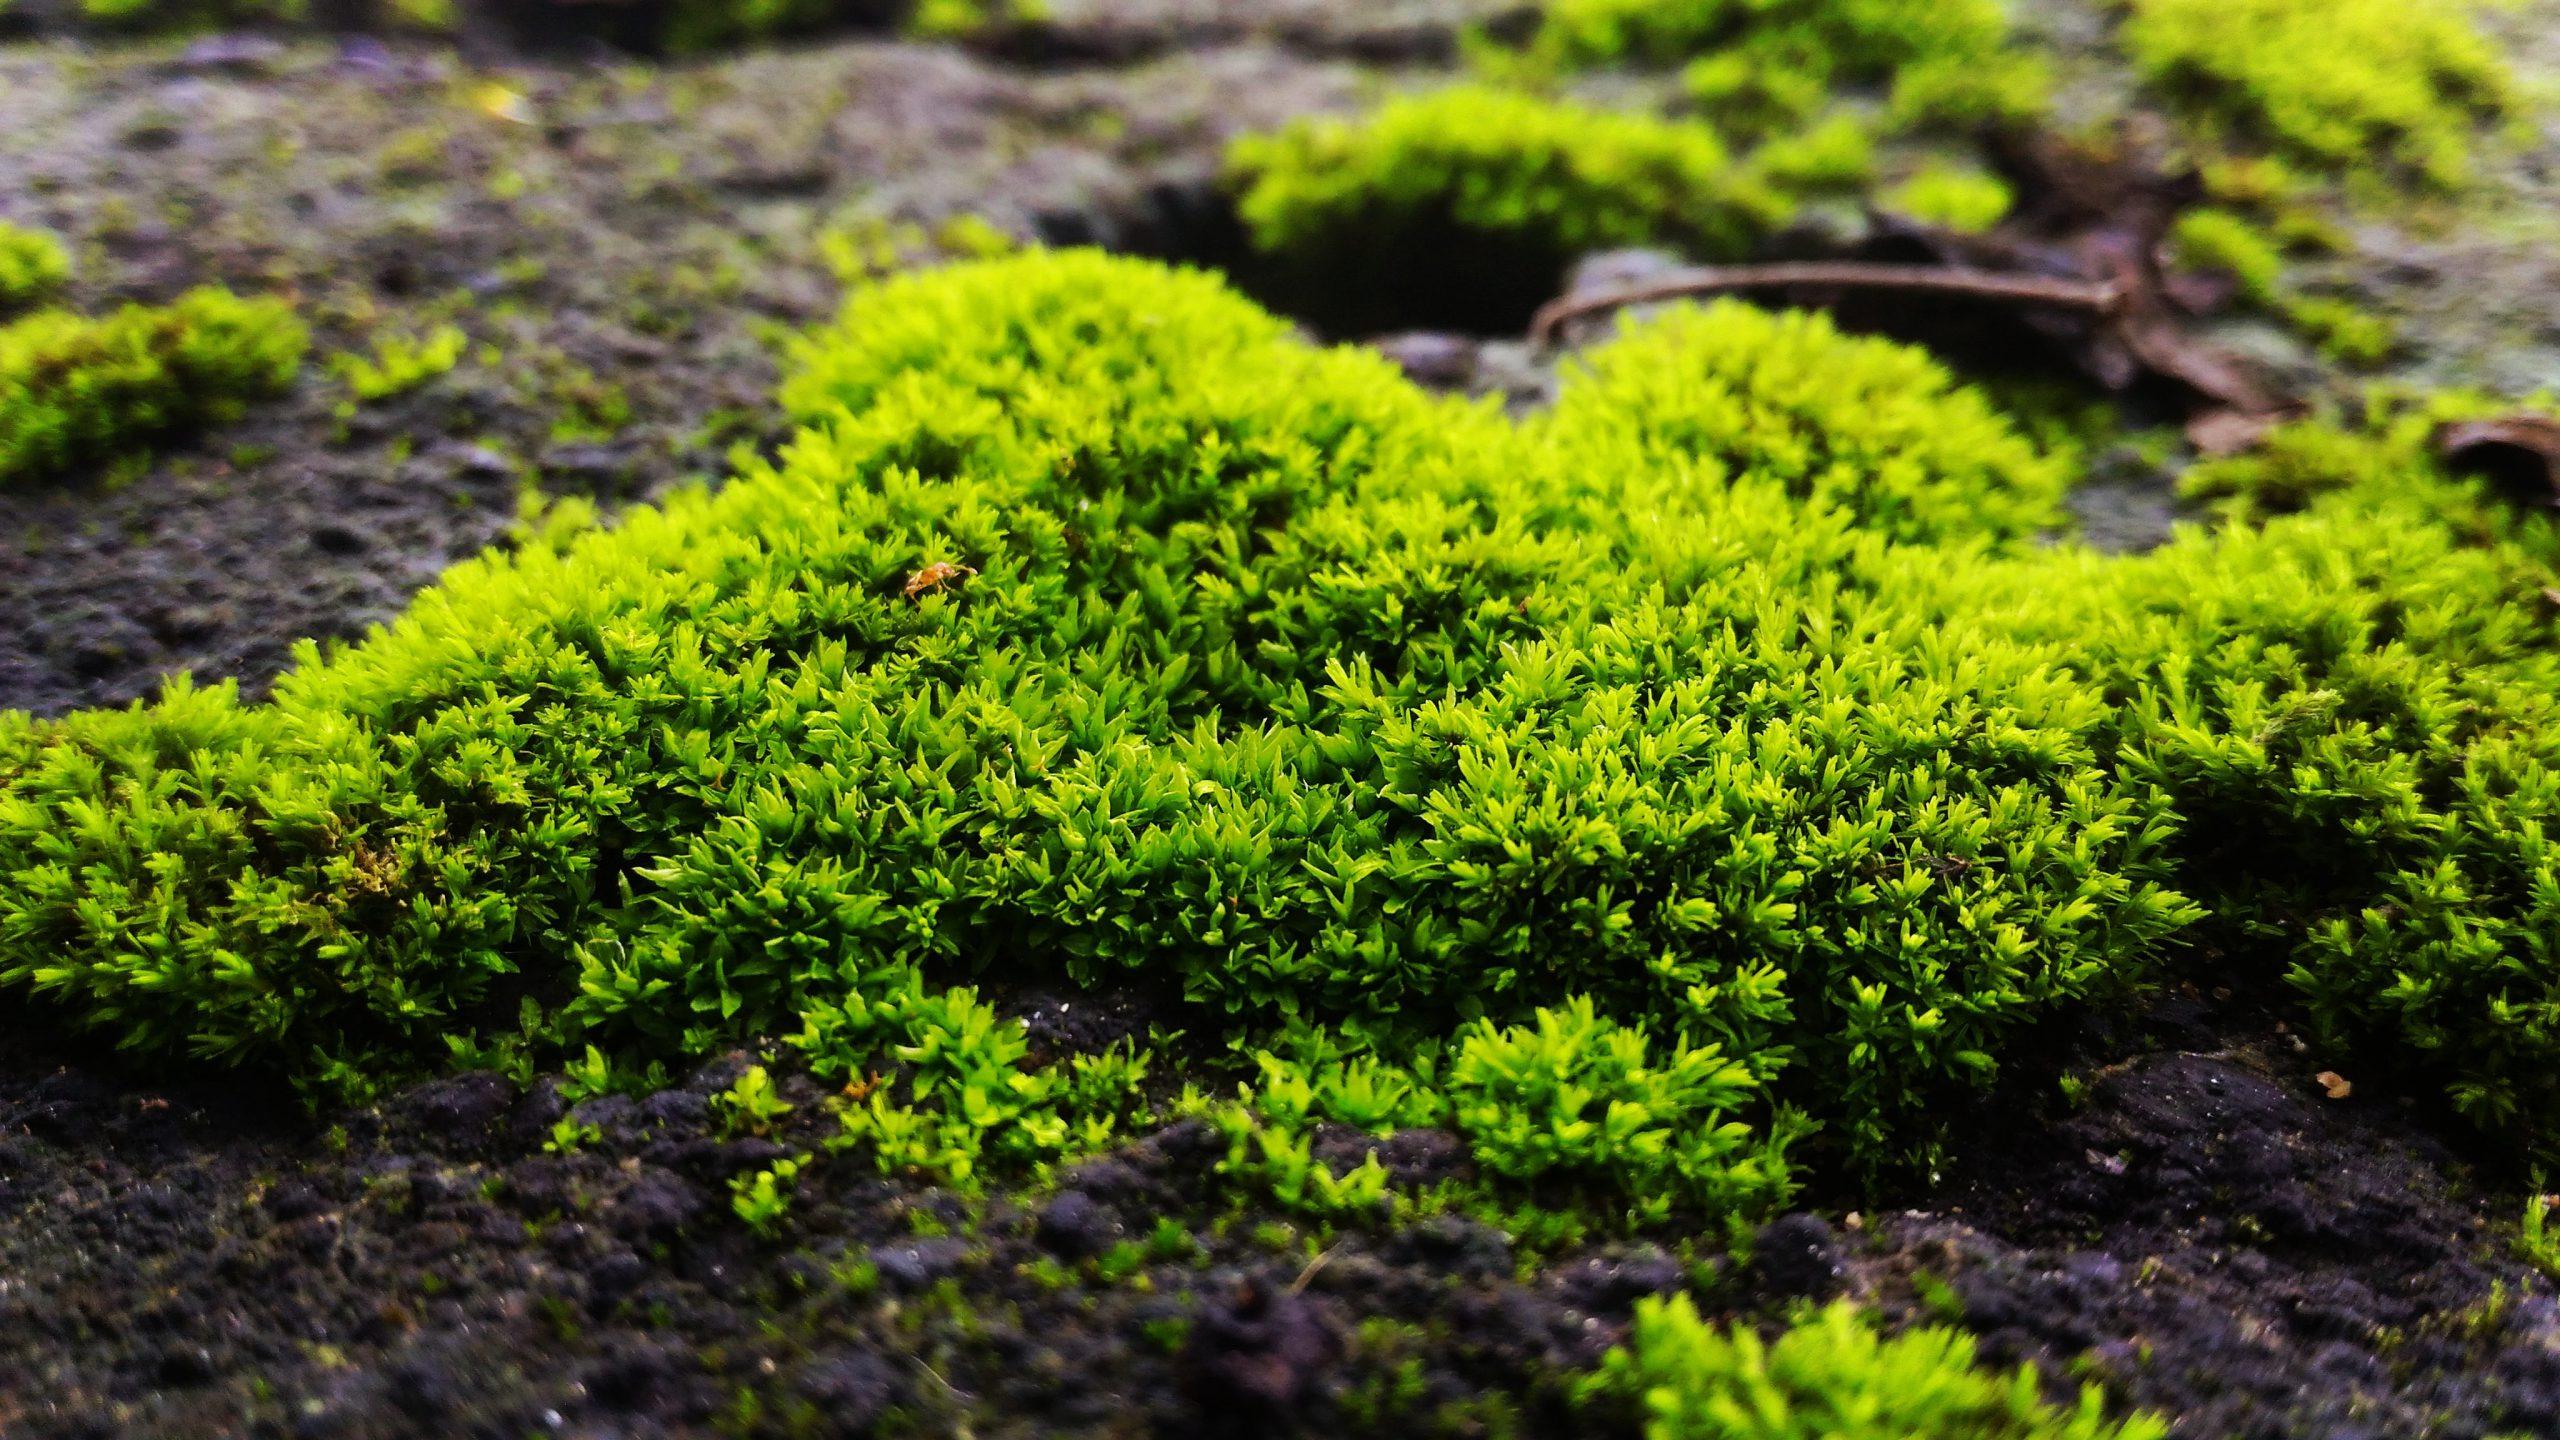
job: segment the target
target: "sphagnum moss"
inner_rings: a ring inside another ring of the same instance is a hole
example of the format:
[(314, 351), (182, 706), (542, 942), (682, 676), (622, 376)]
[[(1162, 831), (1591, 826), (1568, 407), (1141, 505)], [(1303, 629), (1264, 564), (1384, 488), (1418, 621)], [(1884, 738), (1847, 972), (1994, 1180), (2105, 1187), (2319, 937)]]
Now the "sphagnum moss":
[(1240, 1096), (1193, 1091), (1240, 1181), (1319, 1213), (1387, 1203), (1385, 1171), (1330, 1172), (1309, 1153), (1310, 1124), (1447, 1127), (1472, 1142), (1482, 1177), (1612, 1224), (1766, 1209), (1808, 1163), (1868, 1177), (1928, 1161), (1948, 1106), (1988, 1084), (2028, 1030), (2125, 1002), (2193, 931), (2303, 996), (2330, 1032), (2381, 1048), (2538, 1148), (2560, 1029), (2540, 1017), (2558, 884), (2541, 838), (2551, 810), (2549, 533), (2385, 446), (2301, 514), (2120, 559), (2042, 544), (2062, 477), (1986, 405), (1916, 353), (1727, 304), (1626, 331), (1531, 424), (1417, 392), (1374, 355), (1316, 349), (1207, 277), (1077, 252), (954, 267), (876, 286), (803, 350), (784, 398), (806, 427), (779, 461), (558, 546), (471, 562), (359, 645), (304, 657), (263, 705), (184, 686), (133, 710), (0, 720), (0, 985), (152, 1057), (200, 1056), (357, 1088), (456, 1052), (678, 1057), (747, 1037), (794, 1036), (821, 1074), (900, 1074), (845, 1113), (846, 1142), (887, 1166), (962, 1177), (1098, 1146), (1151, 1112), (1136, 1050), (1041, 1068), (965, 977), (1175, 990), (1209, 1030), (1258, 1055)]

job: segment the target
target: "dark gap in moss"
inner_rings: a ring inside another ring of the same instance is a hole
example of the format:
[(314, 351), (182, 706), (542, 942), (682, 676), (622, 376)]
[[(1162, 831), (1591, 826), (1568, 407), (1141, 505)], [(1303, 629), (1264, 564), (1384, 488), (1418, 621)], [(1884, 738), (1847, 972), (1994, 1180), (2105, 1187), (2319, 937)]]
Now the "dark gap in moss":
[(715, 48), (741, 47), (772, 40), (804, 40), (823, 36), (893, 32), (914, 7), (906, 0), (835, 0), (820, 7), (825, 13), (804, 20), (782, 19), (768, 31), (725, 37), (686, 33), (702, 26), (700, 0), (626, 0), (609, 4), (583, 3), (579, 0), (463, 0), (464, 29), (501, 39), (511, 48), (535, 54), (602, 49), (656, 60), (697, 56)]
[(1130, 203), (1103, 209), (1053, 212), (1036, 217), (1039, 241), (1050, 246), (1091, 246), (1220, 272), (1256, 302), (1329, 340), (1348, 340), (1412, 330), (1439, 330), (1477, 336), (1514, 336), (1523, 332), (1532, 313), (1560, 290), (1573, 259), (1510, 237), (1442, 225), (1427, 230), (1409, 226), (1356, 248), (1274, 256), (1256, 250), (1239, 215), (1233, 191), (1214, 177), (1184, 177), (1158, 181)]

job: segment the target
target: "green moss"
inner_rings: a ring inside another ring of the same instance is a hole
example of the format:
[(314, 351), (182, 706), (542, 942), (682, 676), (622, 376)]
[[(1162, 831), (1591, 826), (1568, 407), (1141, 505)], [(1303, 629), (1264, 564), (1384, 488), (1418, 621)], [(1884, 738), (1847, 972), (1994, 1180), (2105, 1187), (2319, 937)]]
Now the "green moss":
[(1783, 193), (1855, 192), (1866, 185), (1875, 170), (1875, 141), (1870, 127), (1852, 116), (1838, 115), (1793, 133), (1772, 138), (1755, 149), (1746, 161), (1753, 173)]
[(1885, 194), (1886, 208), (1913, 219), (1961, 233), (1983, 233), (1995, 228), (2009, 213), (2015, 201), (2011, 186), (1990, 172), (1941, 164), (1927, 165)]
[(1980, 1366), (1972, 1338), (1954, 1329), (1923, 1326), (1886, 1339), (1845, 1300), (1802, 1318), (1769, 1342), (1747, 1329), (1704, 1322), (1687, 1296), (1640, 1301), (1630, 1343), (1610, 1354), (1583, 1390), (1587, 1398), (1637, 1410), (1646, 1440), (2163, 1440), (2169, 1427), (2159, 1418), (2139, 1414), (2111, 1422), (2096, 1386), (2083, 1387), (2074, 1406), (2048, 1404), (2032, 1367), (2004, 1374)]
[(1995, 0), (1594, 0), (1549, 0), (1529, 48), (1532, 58), (1562, 67), (1623, 63), (1688, 64), (1687, 89), (1721, 121), (1753, 133), (1787, 129), (1811, 119), (1833, 96), (1860, 87), (1889, 89), (1893, 113), (1906, 123), (2019, 120), (2041, 113), (2048, 86), (2040, 61), (2011, 41), (2007, 16)]
[(457, 326), (441, 325), (421, 337), (387, 333), (379, 339), (370, 355), (343, 354), (330, 357), (329, 368), (346, 382), (353, 397), (360, 402), (376, 402), (407, 393), (454, 369), (469, 346), (468, 336)]
[[(2298, 447), (2297, 512), (2118, 558), (2044, 543), (2067, 472), (1919, 354), (1728, 303), (1627, 328), (1531, 423), (1418, 392), (1375, 354), (1318, 349), (1206, 276), (1065, 252), (886, 280), (798, 352), (783, 401), (806, 427), (777, 461), (599, 529), (463, 565), (364, 642), (302, 657), (263, 704), (181, 685), (132, 710), (0, 719), (0, 984), (49, 1017), (163, 1060), (190, 1054), (352, 1089), (458, 1054), (679, 1058), (752, 1037), (795, 1035), (820, 1073), (852, 1083), (838, 1144), (875, 1165), (968, 1184), (1105, 1145), (1158, 1114), (1137, 1049), (1047, 1066), (966, 980), (1139, 987), (1186, 997), (1185, 1024), (1251, 1066), (1187, 1071), (1172, 1108), (1216, 1123), (1228, 1176), (1319, 1217), (1480, 1200), (1562, 1235), (1778, 1204), (1802, 1165), (1859, 1178), (1930, 1164), (1944, 1124), (2047, 1024), (2106, 1012), (2164, 976), (2190, 934), (2215, 945), (2218, 983), (2292, 988), (2324, 1041), (2445, 1084), (2465, 1111), (2539, 1152), (2560, 1099), (2556, 872), (2543, 834), (2560, 796), (2548, 522), (2434, 471), (2412, 419)], [(1375, 1132), (1431, 1123), (1474, 1145), (1481, 1195), (1398, 1198), (1383, 1167), (1320, 1164), (1318, 1122)]]
[(1495, 239), (1518, 238), (1557, 258), (1598, 247), (1677, 237), (1709, 253), (1734, 253), (1784, 213), (1777, 199), (1742, 183), (1726, 150), (1704, 126), (1604, 111), (1500, 89), (1469, 86), (1395, 100), (1357, 120), (1321, 118), (1302, 121), (1277, 134), (1244, 138), (1230, 152), (1230, 171), (1242, 189), (1241, 212), (1256, 244), (1266, 251), (1304, 251), (1389, 242), (1400, 232), (1447, 231)]
[(2281, 245), (2262, 225), (2231, 209), (2205, 206), (2180, 215), (2171, 234), (2170, 258), (2179, 268), (2218, 272), (2229, 275), (2243, 299), (2269, 305), (2277, 299), (2286, 261)]
[(2426, 439), (2445, 410), (2420, 408), (2282, 431), (2261, 455), (2211, 466), (2197, 486), (2278, 518), (2217, 533), (2192, 531), (2149, 557), (2109, 560), (2067, 552), (1926, 577), (1962, 614), (2005, 619), (2011, 636), (2058, 642), (2069, 665), (2120, 699), (2104, 745), (2122, 772), (2146, 778), (2184, 818), (2177, 874), (2210, 915), (2202, 936), (2243, 962), (2223, 979), (2289, 987), (2308, 1011), (2319, 1041), (2361, 1068), (2434, 1082), (2488, 1133), (2526, 1154), (2551, 1154), (2560, 1011), (2548, 950), (2560, 929), (2560, 876), (2547, 842), (2560, 787), (2553, 695), (2560, 693), (2547, 591), (2560, 545), (2551, 521), (2435, 467)]
[(1360, 119), (1315, 118), (1235, 143), (1228, 167), (1253, 244), (1314, 286), (1354, 295), (1406, 291), (1431, 284), (1474, 297), (1476, 308), (1551, 294), (1571, 260), (1592, 249), (1646, 243), (1672, 244), (1709, 257), (1735, 257), (1788, 217), (1789, 202), (1734, 161), (1712, 131), (1699, 123), (1604, 111), (1498, 88), (1466, 86), (1396, 99)]
[(281, 302), (242, 299), (219, 289), (199, 289), (166, 306), (129, 306), (104, 318), (86, 318), (62, 311), (42, 311), (0, 328), (0, 483), (20, 483), (133, 453), (170, 433), (234, 418), (249, 401), (284, 389), (300, 362), (308, 341), (303, 326)]
[(1499, 1028), (1485, 1020), (1463, 1035), (1447, 1075), (1451, 1121), (1482, 1168), (1509, 1181), (1554, 1193), (1560, 1184), (1593, 1189), (1666, 1216), (1676, 1207), (1711, 1214), (1759, 1212), (1786, 1198), (1789, 1175), (1783, 1152), (1796, 1135), (1790, 1122), (1758, 1134), (1749, 1120), (1763, 1108), (1773, 1053), (1728, 1057), (1717, 1044), (1656, 1046), (1641, 1032), (1600, 1018), (1586, 998), (1558, 1009), (1539, 1009), (1530, 1025)]
[(82, 17), (101, 26), (121, 30), (159, 30), (207, 28), (224, 25), (265, 22), (298, 23), (310, 18), (308, 0), (79, 0)]
[(70, 257), (59, 241), (46, 233), (0, 222), (0, 317), (46, 299), (69, 278)]
[(2284, 243), (2267, 227), (2230, 209), (2208, 206), (2183, 214), (2172, 234), (2172, 262), (2186, 268), (2229, 275), (2245, 305), (2282, 319), (2338, 364), (2370, 366), (2386, 358), (2397, 340), (2396, 327), (2386, 318), (2337, 297), (2303, 293), (2287, 281)]
[(2331, 174), (2402, 174), (2436, 186), (2454, 186), (2468, 178), (2481, 124), (2509, 113), (2514, 83), (2464, 3), (2417, 8), (2387, 0), (2132, 0), (2121, 37), (2148, 84), (2228, 140), (2264, 147), (2290, 162)]
[(1575, 448), (1631, 448), (1662, 464), (1703, 465), (1712, 474), (1769, 485), (1898, 540), (2019, 542), (2061, 527), (2068, 474), (2055, 459), (2038, 451), (1983, 399), (1917, 348), (1844, 336), (1822, 315), (1800, 312), (1775, 314), (1730, 302), (1673, 310), (1654, 323), (1626, 328), (1616, 342), (1586, 355), (1544, 425)]
[(666, 10), (663, 41), (668, 51), (680, 55), (700, 54), (725, 46), (770, 39), (823, 27), (846, 8), (845, 0), (678, 0)]
[[(560, 996), (532, 1020), (535, 1040), (677, 1054), (909, 992), (914, 967), (961, 970), (1001, 952), (1014, 972), (1177, 986), (1248, 1033), (1293, 1013), (1359, 1019), (1406, 1046), (1580, 996), (1667, 1046), (1688, 1026), (1764, 1066), (1795, 1053), (1786, 1097), (1834, 1127), (1825, 1144), (1861, 1169), (1927, 1153), (1940, 1100), (1986, 1082), (2018, 1026), (2132, 984), (2187, 914), (2156, 874), (2162, 814), (2090, 768), (2097, 697), (2052, 677), (2037, 656), (1872, 614), (1825, 577), (1882, 540), (1801, 477), (1802, 436), (1767, 423), (1771, 474), (1747, 448), (1708, 458), (1591, 415), (1526, 432), (1416, 393), (1374, 356), (1313, 350), (1206, 279), (1071, 254), (992, 263), (879, 286), (807, 354), (786, 399), (813, 422), (782, 464), (566, 545), (463, 566), (382, 635), (287, 674), (264, 706), (182, 687), (138, 710), (0, 725), (0, 978), (143, 1053), (190, 1052), (346, 1080), (397, 1070), (486, 1025), (498, 993)], [(880, 1110), (857, 1141), (944, 1167), (973, 1141)], [(1771, 414), (1828, 404), (1852, 424), (1859, 403), (1809, 392), (1763, 398)], [(1975, 426), (1979, 404), (1920, 394), (1905, 407)], [(1987, 492), (1997, 480), (1971, 458), (1947, 483)], [(78, 822), (112, 794), (142, 807), (113, 821)], [(1925, 456), (1897, 484), (1931, 484)]]
[(999, 27), (1033, 22), (1046, 18), (1047, 0), (919, 0), (906, 22), (909, 34), (928, 39), (964, 39)]

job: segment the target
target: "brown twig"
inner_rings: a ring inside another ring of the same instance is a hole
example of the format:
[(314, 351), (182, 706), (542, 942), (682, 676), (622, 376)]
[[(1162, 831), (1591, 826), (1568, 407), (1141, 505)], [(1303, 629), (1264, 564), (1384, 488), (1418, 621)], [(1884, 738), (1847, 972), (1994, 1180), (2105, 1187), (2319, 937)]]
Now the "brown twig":
[(1761, 265), (1688, 269), (1637, 285), (1560, 298), (1539, 309), (1529, 331), (1533, 343), (1548, 345), (1564, 325), (1589, 315), (1633, 305), (1740, 291), (1814, 287), (1943, 295), (2103, 314), (2116, 312), (2124, 297), (2118, 286), (2022, 274), (1949, 267), (1848, 262), (1799, 262)]

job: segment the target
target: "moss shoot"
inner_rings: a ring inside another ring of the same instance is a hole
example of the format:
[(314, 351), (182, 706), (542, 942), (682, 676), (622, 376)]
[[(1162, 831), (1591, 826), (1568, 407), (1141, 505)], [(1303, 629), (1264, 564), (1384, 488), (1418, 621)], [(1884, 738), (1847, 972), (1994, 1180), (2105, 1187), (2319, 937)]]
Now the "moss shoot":
[(1341, 298), (1392, 294), (1425, 319), (1451, 320), (1495, 310), (1527, 311), (1553, 293), (1571, 260), (1595, 248), (1665, 242), (1708, 256), (1739, 256), (1791, 213), (1790, 200), (1735, 161), (1711, 129), (1694, 121), (1609, 111), (1492, 86), (1467, 85), (1390, 101), (1365, 117), (1305, 119), (1273, 134), (1244, 137), (1230, 151), (1229, 172), (1252, 243), (1285, 270), (1281, 283), (1306, 310), (1339, 309)]
[(1945, 1327), (1923, 1327), (1887, 1339), (1845, 1301), (1805, 1317), (1768, 1342), (1750, 1329), (1709, 1324), (1686, 1295), (1640, 1302), (1629, 1345), (1613, 1352), (1584, 1388), (1585, 1396), (1638, 1412), (1645, 1440), (2141, 1440), (2163, 1440), (2169, 1427), (2157, 1417), (2142, 1414), (2110, 1422), (2099, 1389), (2084, 1385), (2072, 1407), (2049, 1404), (2031, 1367), (2001, 1375), (1977, 1364), (1973, 1338)]
[(0, 222), (0, 318), (46, 300), (68, 280), (71, 268), (69, 255), (58, 240), (46, 233)]
[(2512, 112), (2514, 83), (2465, 3), (2418, 7), (2373, 0), (2135, 0), (2122, 29), (2123, 44), (2147, 80), (2168, 99), (2226, 137), (2322, 174), (2406, 175), (2439, 188), (2457, 185), (2469, 178), (2481, 127)]
[(2028, 118), (2042, 111), (2049, 84), (2040, 58), (2013, 43), (2007, 14), (1998, 0), (1577, 0), (1548, 0), (1527, 51), (1533, 59), (1561, 69), (1620, 63), (1687, 66), (1685, 87), (1719, 121), (1758, 134), (1803, 124), (1844, 92), (1883, 90), (1893, 115), (1904, 124), (2003, 122)]
[(167, 306), (132, 305), (96, 319), (60, 310), (41, 311), (0, 327), (0, 484), (26, 483), (133, 454), (176, 432), (235, 419), (247, 404), (288, 386), (307, 349), (307, 332), (288, 306), (278, 301), (241, 298), (219, 288), (191, 291)]

